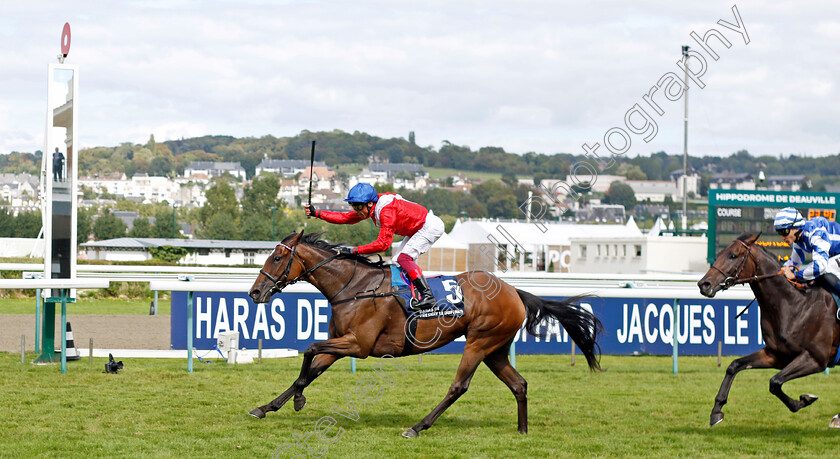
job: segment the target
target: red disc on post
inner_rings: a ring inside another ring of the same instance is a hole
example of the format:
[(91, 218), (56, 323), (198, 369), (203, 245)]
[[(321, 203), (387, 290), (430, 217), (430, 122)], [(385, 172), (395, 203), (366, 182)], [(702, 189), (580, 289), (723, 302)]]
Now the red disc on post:
[(61, 41), (61, 53), (66, 57), (69, 53), (70, 46), (71, 40), (71, 32), (69, 23), (65, 23), (62, 34)]

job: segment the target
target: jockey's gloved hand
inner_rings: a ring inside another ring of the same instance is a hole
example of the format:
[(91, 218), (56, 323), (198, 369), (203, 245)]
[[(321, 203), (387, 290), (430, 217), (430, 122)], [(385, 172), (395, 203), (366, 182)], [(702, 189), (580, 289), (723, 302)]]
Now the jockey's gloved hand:
[(347, 255), (352, 255), (356, 253), (354, 247), (345, 247), (341, 246), (343, 247), (338, 247), (337, 250), (338, 254)]

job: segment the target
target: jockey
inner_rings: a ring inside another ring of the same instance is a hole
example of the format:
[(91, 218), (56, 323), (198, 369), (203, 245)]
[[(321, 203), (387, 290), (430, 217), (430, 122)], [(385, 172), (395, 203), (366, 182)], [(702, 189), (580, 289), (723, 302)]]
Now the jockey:
[(419, 204), (403, 199), (399, 194), (389, 193), (378, 194), (372, 185), (360, 183), (352, 188), (345, 200), (352, 206), (353, 210), (348, 212), (334, 212), (319, 210), (310, 205), (304, 205), (305, 214), (336, 224), (353, 224), (368, 218), (372, 219), (375, 225), (381, 228), (376, 240), (369, 244), (357, 247), (341, 247), (338, 252), (350, 254), (370, 254), (384, 251), (392, 244), (394, 234), (405, 236), (393, 258), (408, 275), (421, 298), (409, 307), (416, 310), (430, 308), (435, 305), (435, 300), (428, 283), (415, 260), (424, 253), (440, 238), (444, 231), (444, 224), (441, 219)]
[[(840, 224), (822, 217), (816, 217), (810, 220), (805, 220), (799, 212), (793, 207), (781, 209), (775, 216), (774, 227), (777, 232), (792, 249), (791, 257), (783, 265), (783, 272), (787, 279), (805, 281), (822, 278), (827, 287), (836, 293), (840, 294), (840, 242)], [(805, 264), (806, 253), (811, 253), (812, 263)]]

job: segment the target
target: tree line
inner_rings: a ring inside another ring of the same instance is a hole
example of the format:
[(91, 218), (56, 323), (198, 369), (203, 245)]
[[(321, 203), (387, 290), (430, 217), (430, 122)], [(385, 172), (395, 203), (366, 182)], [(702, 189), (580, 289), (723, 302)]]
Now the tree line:
[[(464, 171), (480, 171), (506, 173), (538, 179), (565, 179), (572, 165), (581, 161), (592, 161), (584, 156), (565, 153), (548, 154), (532, 152), (521, 154), (506, 152), (502, 147), (484, 146), (477, 149), (444, 141), (438, 149), (431, 145), (422, 147), (415, 143), (415, 134), (409, 133), (408, 138), (382, 138), (358, 131), (349, 133), (340, 130), (313, 132), (305, 130), (294, 136), (286, 137), (273, 136), (237, 138), (230, 136), (211, 136), (156, 142), (153, 135), (143, 144), (124, 143), (115, 147), (99, 147), (82, 149), (79, 156), (80, 176), (121, 172), (130, 177), (140, 172), (155, 176), (179, 176), (192, 161), (211, 161), (240, 162), (250, 179), (254, 177), (257, 165), (264, 159), (309, 159), (311, 142), (317, 140), (316, 157), (335, 169), (351, 164), (367, 164), (370, 158), (395, 163), (415, 163), (429, 167), (452, 168)], [(808, 174), (817, 189), (827, 184), (836, 184), (840, 177), (840, 154), (817, 157), (801, 155), (753, 156), (745, 149), (726, 156), (688, 156), (689, 168), (702, 174), (707, 185), (710, 175), (723, 172), (735, 173), (764, 171), (768, 175)], [(614, 166), (602, 172), (643, 180), (668, 180), (671, 173), (682, 168), (682, 154), (669, 155), (663, 151), (646, 156), (618, 157)], [(42, 152), (31, 153), (14, 152), (0, 156), (0, 172), (39, 174)]]

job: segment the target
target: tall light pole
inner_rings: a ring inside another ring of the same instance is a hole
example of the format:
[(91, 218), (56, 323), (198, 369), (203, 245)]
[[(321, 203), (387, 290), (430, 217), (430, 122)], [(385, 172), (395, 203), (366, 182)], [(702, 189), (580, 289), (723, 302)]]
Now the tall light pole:
[(172, 224), (172, 239), (176, 238), (175, 237), (176, 217), (176, 206), (173, 200)]
[(681, 228), (685, 232), (687, 229), (687, 151), (688, 125), (688, 68), (688, 57), (689, 46), (685, 45), (682, 48), (683, 63), (685, 72), (684, 79), (685, 90), (684, 99), (684, 153), (683, 170), (682, 183), (683, 205)]

